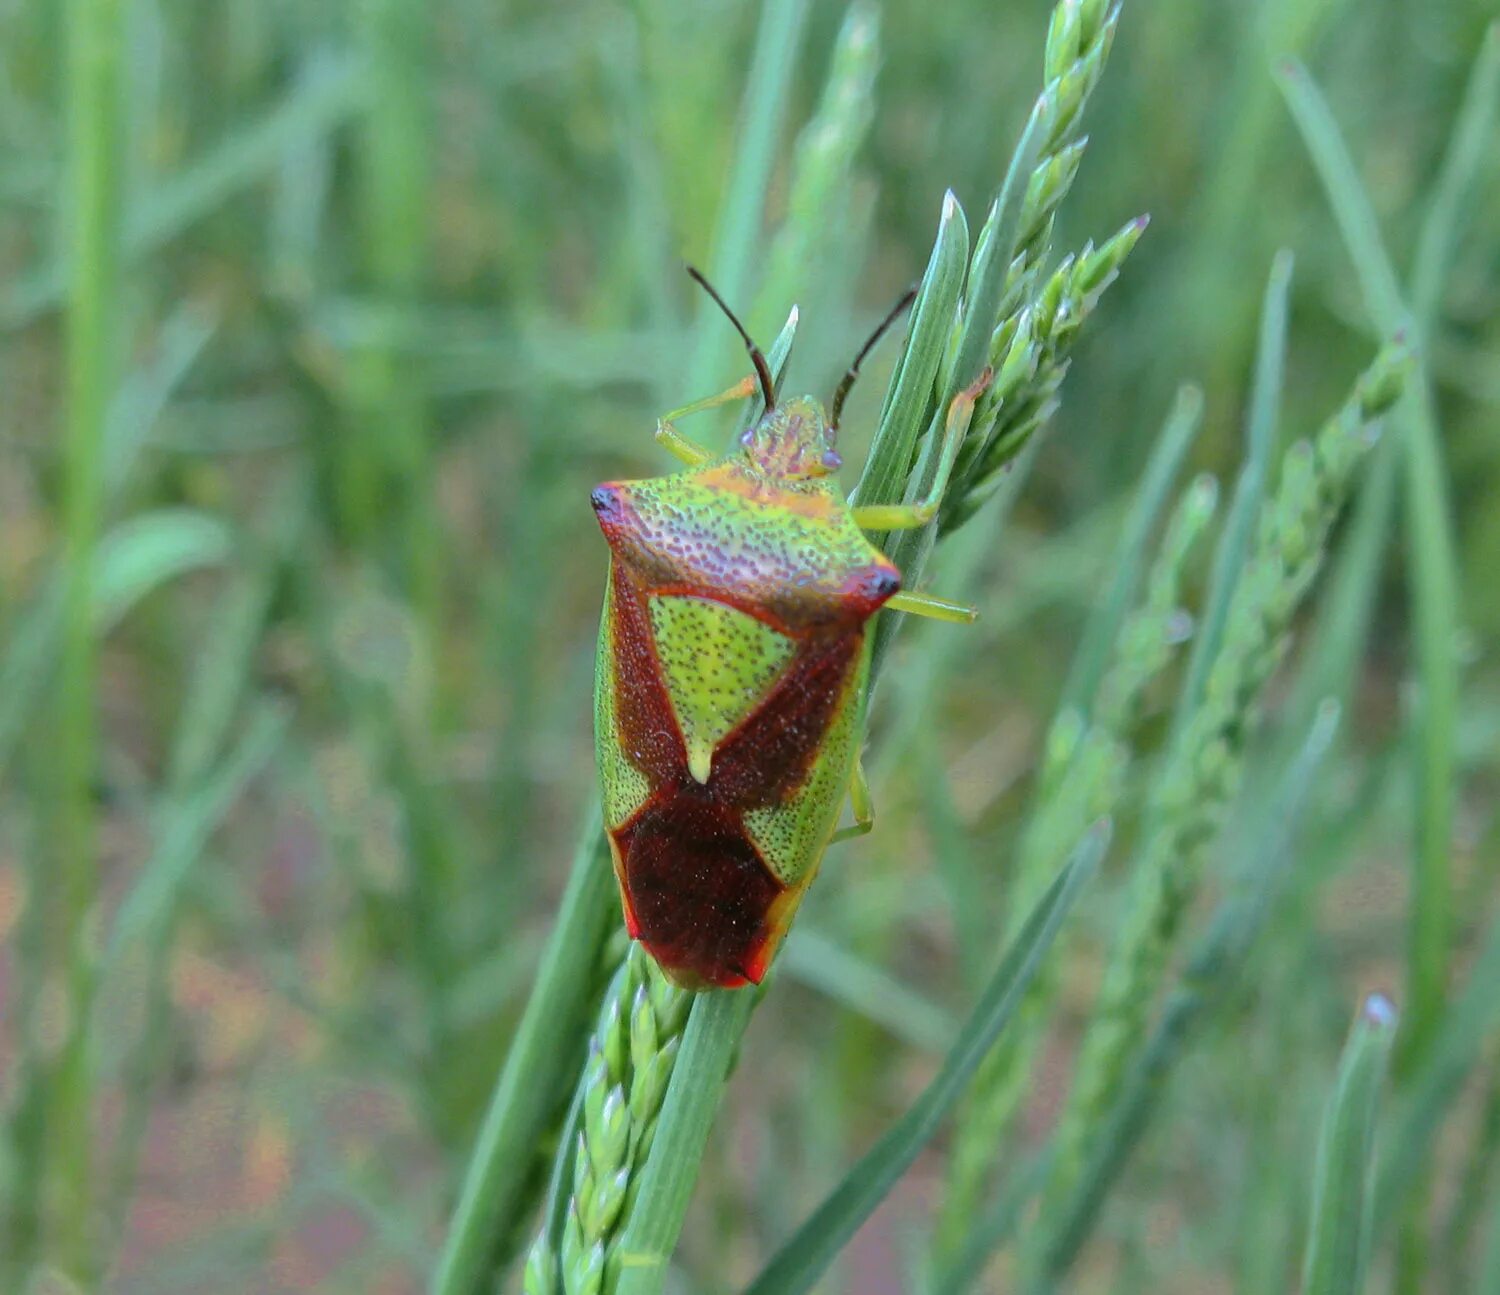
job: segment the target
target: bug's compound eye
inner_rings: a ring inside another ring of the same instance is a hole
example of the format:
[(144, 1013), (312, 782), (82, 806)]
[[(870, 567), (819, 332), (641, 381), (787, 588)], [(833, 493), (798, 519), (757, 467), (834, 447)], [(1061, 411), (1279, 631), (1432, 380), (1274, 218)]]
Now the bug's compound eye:
[(830, 448), (823, 453), (821, 460), (823, 467), (830, 472), (836, 472), (842, 465), (842, 459), (836, 450)]

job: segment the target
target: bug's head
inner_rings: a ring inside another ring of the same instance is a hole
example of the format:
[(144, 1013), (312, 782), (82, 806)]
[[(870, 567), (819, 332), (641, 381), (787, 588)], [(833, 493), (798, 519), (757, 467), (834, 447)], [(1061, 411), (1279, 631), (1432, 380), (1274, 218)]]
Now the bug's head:
[(743, 441), (749, 455), (764, 472), (784, 479), (801, 480), (824, 476), (836, 470), (841, 463), (835, 444), (842, 408), (866, 356), (915, 297), (915, 289), (906, 292), (864, 343), (836, 389), (827, 414), (816, 399), (804, 397), (768, 407), (761, 419), (744, 434)]
[(695, 268), (687, 266), (688, 273), (708, 293), (738, 331), (753, 362), (765, 407), (764, 415), (741, 436), (749, 458), (766, 474), (784, 480), (807, 480), (825, 476), (837, 470), (842, 462), (834, 446), (842, 407), (864, 360), (882, 336), (916, 297), (916, 288), (909, 289), (870, 335), (838, 385), (826, 415), (821, 404), (810, 396), (777, 403), (774, 378), (765, 356), (719, 294)]
[(819, 401), (812, 397), (801, 397), (788, 400), (766, 411), (759, 420), (744, 432), (741, 439), (748, 456), (764, 474), (784, 480), (805, 480), (825, 476), (837, 470), (842, 462), (835, 448), (836, 430)]

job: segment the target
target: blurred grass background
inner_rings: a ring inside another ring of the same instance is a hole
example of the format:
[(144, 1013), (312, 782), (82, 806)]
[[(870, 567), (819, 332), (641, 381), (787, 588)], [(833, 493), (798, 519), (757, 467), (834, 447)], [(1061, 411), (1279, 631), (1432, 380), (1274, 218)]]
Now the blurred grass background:
[[(594, 791), (589, 694), (604, 553), (585, 500), (596, 480), (660, 471), (653, 417), (737, 376), (736, 340), (690, 294), (680, 261), (706, 263), (764, 341), (795, 298), (803, 313), (791, 384), (826, 393), (867, 327), (922, 269), (946, 188), (981, 213), (1034, 95), (1048, 4), (886, 4), (854, 84), (868, 132), (810, 250), (771, 243), (754, 206), (736, 209), (732, 159), (765, 158), (771, 227), (788, 203), (792, 143), (818, 104), (845, 7), (785, 2), (770, 82), (782, 112), (755, 154), (738, 118), (762, 11), (743, 0), (556, 5), (365, 0), (309, 6), (277, 0), (11, 0), (0, 16), (0, 723), (0, 1289), (23, 1291), (44, 1259), (118, 1292), (420, 1290)], [(889, 667), (926, 673), (927, 723), (876, 713), (878, 830), (832, 857), (747, 1042), (683, 1245), (705, 1291), (739, 1286), (929, 1076), (972, 988), (945, 888), (961, 870), (992, 962), (1007, 924), (1007, 869), (1079, 628), (1110, 575), (1127, 502), (1179, 383), (1200, 383), (1206, 403), (1190, 464), (1233, 479), (1265, 282), (1277, 249), (1294, 251), (1281, 427), (1305, 435), (1337, 405), (1376, 337), (1345, 245), (1273, 72), (1285, 54), (1311, 69), (1343, 129), (1397, 274), (1406, 282), (1492, 10), (1485, 0), (1276, 0), (1239, 5), (1132, 4), (1085, 126), (1092, 139), (1056, 241), (1069, 249), (1150, 211), (1153, 224), (1080, 342), (1054, 429), (994, 551), (937, 557), (972, 564), (980, 628), (907, 635)], [(1405, 495), (1374, 542), (1384, 563), (1357, 675), (1333, 681), (1351, 702), (1297, 836), (1292, 901), (1278, 906), (1244, 986), (1218, 1003), (1073, 1273), (1077, 1290), (1274, 1291), (1294, 1285), (1312, 1189), (1311, 1149), (1354, 1001), (1378, 987), (1407, 1008), (1413, 860), (1438, 858), (1452, 898), (1437, 920), (1437, 991), (1406, 1027), (1444, 1066), (1396, 1065), (1397, 1112), (1435, 1125), (1403, 1172), (1419, 1185), (1375, 1276), (1401, 1290), (1500, 1291), (1500, 1035), (1470, 961), (1500, 917), (1500, 683), (1493, 650), (1500, 632), (1500, 154), (1490, 122), (1451, 256), (1421, 327), (1459, 566), (1458, 705), (1441, 840), (1425, 842), (1418, 607), (1425, 570), (1404, 560)], [(1033, 1142), (1055, 1114), (1122, 894), (1122, 854), (1087, 895), (1056, 968), (1059, 1005), (1019, 1138)], [(910, 1289), (944, 1169), (923, 1159), (828, 1280), (828, 1289)], [(845, 418), (852, 485), (891, 358), (877, 355)], [(1140, 746), (1164, 740), (1165, 695), (1147, 699)], [(1236, 851), (1271, 829), (1247, 811), (1229, 829)]]

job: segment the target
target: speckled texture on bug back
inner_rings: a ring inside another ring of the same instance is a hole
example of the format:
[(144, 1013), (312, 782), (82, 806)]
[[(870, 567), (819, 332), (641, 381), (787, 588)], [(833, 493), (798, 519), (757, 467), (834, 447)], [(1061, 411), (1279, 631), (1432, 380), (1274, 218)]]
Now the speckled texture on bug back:
[[(739, 451), (698, 468), (659, 478), (601, 485), (593, 503), (612, 555), (596, 677), (596, 733), (606, 821), (628, 925), (673, 979), (691, 987), (732, 986), (760, 980), (828, 843), (847, 789), (862, 732), (869, 655), (866, 622), (900, 586), (898, 571), (862, 534), (829, 476), (789, 477), (751, 451)], [(795, 451), (784, 439), (764, 453)]]

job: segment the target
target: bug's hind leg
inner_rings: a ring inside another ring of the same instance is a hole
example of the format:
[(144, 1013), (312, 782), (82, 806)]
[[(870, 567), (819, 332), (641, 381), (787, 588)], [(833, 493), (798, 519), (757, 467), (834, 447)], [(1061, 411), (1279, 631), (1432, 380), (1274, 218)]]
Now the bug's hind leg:
[(861, 756), (857, 758), (851, 775), (849, 794), (854, 821), (850, 826), (837, 830), (830, 839), (830, 844), (868, 834), (873, 829), (874, 821), (873, 803)]
[(688, 467), (695, 467), (712, 459), (714, 454), (677, 430), (674, 421), (688, 415), (752, 396), (758, 391), (755, 375), (750, 375), (726, 390), (717, 394), (670, 411), (658, 420), (654, 439)]
[(974, 383), (954, 397), (947, 413), (937, 469), (926, 497), (919, 502), (883, 505), (857, 505), (851, 509), (856, 524), (863, 530), (877, 532), (924, 527), (936, 517), (956, 459), (968, 430), (977, 402), (992, 380), (993, 372), (988, 366)]
[(952, 623), (973, 624), (978, 618), (978, 608), (934, 595), (911, 592), (898, 592), (886, 601), (884, 608)]

